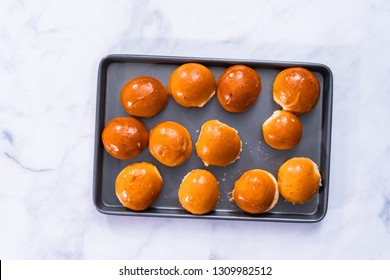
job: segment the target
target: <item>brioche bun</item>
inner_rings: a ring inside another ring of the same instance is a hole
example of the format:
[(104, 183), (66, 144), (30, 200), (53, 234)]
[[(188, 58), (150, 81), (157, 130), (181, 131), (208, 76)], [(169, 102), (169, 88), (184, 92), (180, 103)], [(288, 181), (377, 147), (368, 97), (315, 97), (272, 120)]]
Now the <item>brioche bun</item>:
[(320, 85), (316, 76), (310, 71), (301, 67), (293, 67), (281, 71), (276, 77), (273, 84), (273, 98), (275, 102), (281, 106), (284, 110), (292, 112), (296, 114), (303, 114), (312, 110), (316, 104), (320, 95)]
[(190, 156), (192, 152), (192, 143), (190, 135), (188, 131), (185, 127), (178, 123), (170, 121), (166, 121), (158, 124), (150, 131), (149, 150), (153, 157), (163, 164), (171, 167), (180, 165), (187, 160)]
[(134, 211), (142, 211), (150, 207), (150, 206), (157, 198), (162, 190), (163, 180), (157, 168), (152, 163), (141, 162), (143, 163), (135, 163), (124, 168), (117, 177), (115, 187), (116, 194), (119, 200), (125, 207)]
[(187, 63), (180, 66), (171, 74), (168, 85), (168, 90), (176, 102), (185, 107), (203, 107), (212, 97), (215, 94), (217, 85), (213, 73), (206, 67), (198, 63)]
[(242, 148), (242, 143), (237, 131), (233, 128), (217, 120), (209, 120), (202, 125), (196, 146), (196, 151), (198, 155), (202, 160), (206, 166), (210, 165), (219, 166), (225, 166), (232, 163), (238, 159)]
[(318, 190), (321, 185), (321, 176), (319, 172), (318, 166), (313, 161), (308, 158), (302, 157), (296, 157), (288, 160), (279, 168), (278, 175), (278, 185), (280, 194), (288, 201), (292, 203), (304, 203), (308, 201), (317, 194)]
[(248, 213), (254, 214), (258, 214), (266, 212), (272, 209), (277, 203), (279, 195), (276, 179), (270, 172), (258, 169), (253, 169), (244, 173), (235, 183), (234, 189), (233, 189), (231, 201), (234, 201), (240, 209)]
[(263, 123), (262, 128), (263, 136), (266, 143), (273, 148), (277, 149), (282, 150), (290, 149), (296, 146), (300, 141), (302, 137), (302, 125), (299, 119), (295, 114), (282, 110), (277, 110)]
[(125, 160), (130, 159), (138, 155), (146, 148), (148, 144), (149, 134), (147, 128), (143, 124), (143, 123), (133, 118), (125, 117), (121, 117), (119, 118), (114, 118), (108, 122), (103, 130), (102, 135), (102, 139), (103, 145), (106, 151), (112, 156), (118, 159)]
[(180, 186), (178, 193), (179, 201), (183, 208), (189, 212), (196, 215), (200, 215), (205, 214), (211, 211), (216, 207), (219, 197), (220, 193), (218, 183), (214, 175), (210, 172), (206, 170), (197, 169), (190, 172), (185, 176)]
[(243, 112), (249, 109), (257, 100), (261, 91), (261, 80), (259, 74), (253, 69), (244, 65), (235, 65), (226, 69), (220, 77), (218, 81), (217, 95), (219, 102), (224, 109), (230, 112), (236, 113)]
[(128, 114), (139, 117), (149, 118), (155, 115), (165, 108), (167, 104), (168, 100), (168, 95), (167, 91), (163, 85), (160, 81), (152, 77), (145, 76), (141, 76), (133, 79), (127, 82), (122, 89), (120, 96), (121, 103), (124, 109)]

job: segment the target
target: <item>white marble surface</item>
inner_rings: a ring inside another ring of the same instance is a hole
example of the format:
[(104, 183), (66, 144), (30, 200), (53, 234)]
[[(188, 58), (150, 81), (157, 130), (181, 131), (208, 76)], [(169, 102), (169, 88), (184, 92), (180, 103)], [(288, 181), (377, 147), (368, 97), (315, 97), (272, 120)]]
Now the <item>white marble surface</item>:
[[(390, 131), (389, 127), (390, 66), (390, 2), (385, 0), (365, 1), (207, 1), (102, 1), (1, 0), (0, 8), (0, 259), (390, 259)], [(265, 223), (155, 218), (141, 218), (106, 216), (97, 212), (92, 202), (92, 172), (97, 67), (101, 57), (111, 53), (154, 54), (319, 62), (328, 65), (334, 73), (333, 127), (330, 192), (328, 214), (322, 222), (314, 224)]]

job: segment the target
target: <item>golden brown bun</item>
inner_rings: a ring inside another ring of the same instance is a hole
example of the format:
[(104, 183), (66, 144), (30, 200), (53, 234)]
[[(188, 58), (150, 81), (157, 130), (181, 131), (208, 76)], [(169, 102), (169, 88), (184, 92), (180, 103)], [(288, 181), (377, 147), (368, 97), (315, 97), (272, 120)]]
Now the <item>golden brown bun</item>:
[(218, 81), (217, 95), (219, 102), (224, 109), (230, 112), (237, 113), (248, 110), (257, 100), (261, 91), (261, 81), (260, 77), (256, 71), (248, 66), (240, 65), (235, 65), (226, 69), (220, 77)]
[(202, 160), (206, 166), (210, 165), (221, 166), (225, 166), (232, 163), (238, 159), (242, 148), (242, 143), (237, 131), (233, 128), (217, 120), (209, 120), (203, 124), (196, 145), (196, 151), (198, 155)]
[(267, 144), (273, 148), (283, 150), (290, 149), (296, 146), (300, 141), (302, 137), (302, 125), (298, 117), (292, 113), (282, 110), (276, 110), (272, 115), (272, 116), (265, 121), (262, 126), (262, 130), (264, 138)]
[(123, 107), (126, 112), (134, 116), (147, 118), (151, 117), (155, 115), (165, 108), (167, 104), (168, 100), (168, 94), (165, 88), (162, 83), (158, 80), (154, 78), (146, 76), (141, 76), (143, 77), (138, 77), (131, 80), (126, 83), (123, 88), (120, 95), (120, 99)]
[(175, 122), (169, 121), (165, 121), (155, 126), (150, 132), (149, 149), (153, 157), (157, 159), (161, 163), (171, 167), (180, 165), (189, 158), (192, 152), (192, 142), (189, 133), (185, 127)]
[(150, 207), (150, 206), (157, 198), (162, 190), (163, 180), (157, 168), (152, 163), (141, 162), (143, 163), (135, 163), (124, 168), (117, 177), (115, 186), (116, 190), (116, 194), (120, 202), (126, 207), (135, 211), (142, 211)]
[(273, 95), (274, 101), (280, 105), (284, 110), (299, 114), (307, 113), (313, 109), (319, 99), (320, 93), (320, 85), (318, 80), (312, 72), (302, 67), (294, 67), (283, 70), (279, 73), (275, 79), (273, 85)]
[(216, 81), (212, 72), (206, 67), (197, 63), (188, 63), (180, 66), (171, 74), (168, 85), (168, 90), (177, 103), (186, 107), (202, 107), (208, 102), (215, 93), (216, 89)]
[(119, 118), (115, 118), (108, 122), (105, 127), (102, 133), (102, 140), (104, 147), (109, 154), (118, 159), (124, 160), (133, 158), (142, 152), (146, 148), (148, 144), (149, 134), (147, 128), (143, 124), (143, 123), (133, 118), (128, 118), (123, 117)]
[(196, 215), (200, 215), (205, 214), (211, 211), (216, 207), (219, 197), (220, 193), (218, 183), (216, 179), (212, 173), (206, 170), (197, 169), (190, 172), (185, 176), (179, 188), (178, 195), (180, 203), (184, 209), (191, 213)]
[(318, 169), (317, 165), (311, 160), (307, 158), (303, 157), (296, 157), (288, 160), (281, 166), (278, 172), (278, 181), (279, 191), (282, 196), (288, 201), (294, 203), (302, 203), (306, 202), (312, 198), (318, 191), (318, 190), (321, 185), (321, 176)]
[(254, 169), (246, 172), (236, 181), (232, 195), (231, 201), (234, 201), (241, 210), (253, 214), (257, 214), (266, 212), (272, 209), (278, 201), (279, 195), (276, 178), (272, 174), (266, 171), (258, 169)]

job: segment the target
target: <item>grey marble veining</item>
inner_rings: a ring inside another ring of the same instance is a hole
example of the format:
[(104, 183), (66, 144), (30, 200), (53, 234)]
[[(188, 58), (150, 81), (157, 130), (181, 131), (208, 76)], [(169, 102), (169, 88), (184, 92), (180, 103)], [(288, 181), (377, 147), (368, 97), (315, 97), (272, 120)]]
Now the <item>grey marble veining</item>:
[[(385, 0), (357, 1), (235, 1), (198, 1), (194, 2), (149, 0), (49, 1), (20, 1), (4, 0), (0, 5), (0, 259), (390, 259), (390, 140), (388, 98), (390, 91), (390, 32), (390, 3)], [(93, 154), (97, 68), (101, 58), (111, 53), (148, 54), (316, 62), (326, 64), (333, 70), (334, 84), (331, 170), (329, 208), (325, 220), (315, 224), (261, 223), (183, 219), (120, 217), (98, 214), (92, 203)]]

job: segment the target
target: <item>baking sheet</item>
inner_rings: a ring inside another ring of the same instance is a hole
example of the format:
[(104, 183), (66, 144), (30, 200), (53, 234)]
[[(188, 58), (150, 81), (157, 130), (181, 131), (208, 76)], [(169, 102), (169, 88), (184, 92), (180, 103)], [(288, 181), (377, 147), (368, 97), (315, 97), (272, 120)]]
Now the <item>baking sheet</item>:
[[(325, 216), (328, 202), (331, 126), (333, 78), (330, 69), (325, 65), (314, 63), (288, 62), (202, 58), (124, 55), (109, 55), (101, 60), (98, 73), (95, 146), (93, 199), (98, 211), (106, 214), (123, 215), (165, 217), (196, 218), (261, 221), (298, 222), (318, 222)], [(188, 62), (198, 62), (208, 67), (215, 74), (216, 81), (226, 68), (235, 64), (244, 64), (253, 68), (259, 73), (262, 83), (262, 89), (257, 103), (246, 112), (237, 114), (228, 112), (223, 109), (215, 96), (202, 108), (185, 108), (178, 104), (170, 97), (167, 107), (154, 117), (147, 119), (140, 118), (150, 131), (158, 122), (169, 120), (175, 121), (185, 126), (191, 135), (194, 146), (191, 158), (179, 167), (168, 167), (161, 164), (150, 155), (148, 148), (132, 160), (119, 160), (112, 157), (105, 151), (101, 141), (101, 134), (106, 123), (113, 118), (129, 116), (122, 107), (119, 98), (122, 87), (128, 80), (140, 76), (151, 76), (158, 79), (167, 87), (170, 75), (178, 66)], [(278, 167), (288, 159), (297, 156), (308, 157), (318, 164), (322, 179), (322, 186), (318, 194), (307, 203), (294, 205), (280, 198), (277, 204), (270, 212), (254, 215), (243, 212), (234, 203), (229, 201), (235, 181), (247, 170), (257, 168), (269, 171), (277, 178)], [(281, 108), (272, 99), (272, 87), (274, 79), (281, 70), (295, 66), (301, 66), (312, 71), (318, 78), (321, 88), (320, 100), (312, 111), (299, 117), (303, 126), (303, 136), (301, 142), (293, 149), (282, 151), (271, 148), (263, 140), (261, 125), (274, 111)], [(144, 161), (150, 162), (156, 165), (164, 180), (163, 189), (158, 199), (147, 211), (135, 212), (127, 209), (121, 205), (115, 194), (115, 180), (120, 171), (129, 164)], [(202, 124), (209, 119), (217, 119), (237, 129), (243, 143), (243, 149), (239, 160), (225, 167), (205, 166), (195, 152), (195, 146)], [(196, 216), (185, 211), (179, 203), (177, 195), (178, 188), (183, 178), (189, 171), (200, 168), (207, 169), (213, 173), (219, 182), (221, 194), (216, 209), (206, 215)]]

